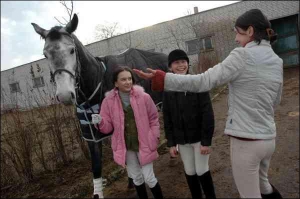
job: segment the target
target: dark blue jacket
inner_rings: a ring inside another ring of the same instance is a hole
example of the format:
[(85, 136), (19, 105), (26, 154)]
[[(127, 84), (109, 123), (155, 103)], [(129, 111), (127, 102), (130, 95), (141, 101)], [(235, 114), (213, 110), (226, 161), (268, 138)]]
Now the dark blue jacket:
[(202, 146), (210, 146), (214, 130), (214, 117), (213, 110), (210, 98), (209, 92), (200, 93), (182, 92), (164, 92), (163, 97), (163, 108), (164, 128), (168, 147), (175, 146), (178, 144), (195, 143), (200, 141)]

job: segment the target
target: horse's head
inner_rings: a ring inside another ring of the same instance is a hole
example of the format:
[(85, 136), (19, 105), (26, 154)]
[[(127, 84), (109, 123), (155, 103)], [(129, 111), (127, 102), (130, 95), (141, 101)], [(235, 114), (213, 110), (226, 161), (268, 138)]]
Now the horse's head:
[(65, 27), (57, 26), (54, 27), (49, 30), (45, 30), (33, 22), (32, 24), (35, 30), (45, 41), (43, 52), (44, 55), (48, 61), (50, 68), (55, 80), (57, 88), (56, 89), (56, 97), (59, 102), (66, 104), (70, 104), (75, 102), (75, 86), (77, 78), (80, 74), (79, 73), (80, 68), (77, 55), (78, 56), (74, 40), (71, 34), (76, 30), (78, 23), (78, 18), (75, 13), (72, 19)]

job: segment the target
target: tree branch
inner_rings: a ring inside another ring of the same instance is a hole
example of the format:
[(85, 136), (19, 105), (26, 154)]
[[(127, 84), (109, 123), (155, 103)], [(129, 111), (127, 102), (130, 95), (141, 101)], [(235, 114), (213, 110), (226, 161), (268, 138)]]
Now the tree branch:
[(60, 22), (62, 21), (60, 21), (55, 17), (54, 17), (59, 23), (60, 24), (65, 26), (67, 24)]
[(70, 21), (71, 21), (74, 9), (73, 2), (72, 0), (71, 1), (71, 7), (70, 9), (66, 3), (66, 1), (60, 1), (60, 2), (66, 10), (69, 17), (69, 21), (67, 20), (63, 17), (62, 17), (65, 21), (67, 23), (63, 23), (55, 17), (54, 17), (61, 25), (65, 25)]

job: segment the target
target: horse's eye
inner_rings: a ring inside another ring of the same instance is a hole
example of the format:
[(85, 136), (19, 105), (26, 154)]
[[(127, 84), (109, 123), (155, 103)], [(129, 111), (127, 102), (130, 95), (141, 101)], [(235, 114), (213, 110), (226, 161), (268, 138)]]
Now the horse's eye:
[(73, 48), (70, 53), (73, 54), (75, 54), (73, 53), (75, 52)]

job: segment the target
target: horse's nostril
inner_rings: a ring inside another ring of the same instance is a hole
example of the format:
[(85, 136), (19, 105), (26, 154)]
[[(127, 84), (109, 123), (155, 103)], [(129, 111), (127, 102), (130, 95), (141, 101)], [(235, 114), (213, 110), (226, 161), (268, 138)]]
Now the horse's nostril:
[(73, 92), (71, 92), (71, 98), (74, 99), (75, 99), (75, 96)]
[(56, 97), (57, 101), (60, 102), (59, 98), (58, 97), (57, 95)]

